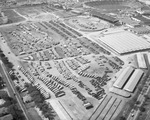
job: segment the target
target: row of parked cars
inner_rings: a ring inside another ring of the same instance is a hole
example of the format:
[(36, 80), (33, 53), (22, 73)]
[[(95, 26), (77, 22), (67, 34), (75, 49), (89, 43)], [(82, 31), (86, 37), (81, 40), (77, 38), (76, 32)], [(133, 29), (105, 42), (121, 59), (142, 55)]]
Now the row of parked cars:
[(110, 66), (112, 66), (113, 69), (117, 69), (119, 71), (122, 67), (118, 65), (114, 62), (110, 60), (108, 62)]
[(119, 58), (116, 56), (112, 58), (116, 59), (114, 60), (118, 62), (119, 62), (120, 65), (124, 65), (124, 61), (123, 61)]
[[(124, 62), (120, 59), (116, 57), (111, 57), (114, 58), (116, 62), (119, 62), (119, 65), (112, 60), (107, 57), (103, 55), (100, 56), (96, 59), (95, 60), (98, 64), (102, 63), (101, 64), (109, 63), (110, 66), (114, 69), (118, 70), (122, 68), (121, 66), (124, 65)], [(103, 64), (103, 66), (104, 66), (104, 65)], [(108, 68), (107, 67), (107, 69), (108, 69)]]
[(35, 84), (36, 88), (39, 90), (40, 90), (41, 93), (45, 99), (49, 99), (50, 98), (50, 94), (47, 92), (46, 92), (44, 88), (39, 85), (41, 84)]
[(47, 22), (43, 21), (41, 24), (47, 28), (48, 30), (49, 28), (53, 30), (63, 37), (64, 39), (68, 39), (70, 37), (63, 32), (57, 28)]
[[(40, 31), (38, 27), (32, 23), (28, 24), (29, 23), (25, 24), (20, 24), (16, 26), (17, 28), (18, 29), (13, 31), (6, 33), (10, 35), (8, 36), (12, 36), (11, 39), (12, 45), (11, 43), (11, 48), (14, 49), (19, 52), (19, 55), (26, 54), (28, 53), (29, 54), (36, 51), (41, 51), (39, 50), (45, 49), (51, 47), (51, 42), (52, 42), (50, 38), (46, 32)], [(16, 42), (16, 38), (18, 41), (20, 42)], [(27, 36), (29, 37), (26, 37)]]
[(100, 84), (97, 80), (93, 79), (91, 80), (90, 81), (90, 82), (95, 88), (96, 93), (88, 93), (90, 94), (94, 97), (99, 100), (103, 98), (103, 96), (105, 93), (105, 91), (102, 87), (101, 82)]
[(99, 77), (99, 75), (95, 74), (86, 73), (86, 72), (79, 71), (78, 73), (79, 75), (84, 77), (95, 78)]
[(77, 37), (75, 33), (74, 35), (71, 31), (70, 33), (70, 30), (66, 30), (68, 29), (63, 27), (62, 26), (54, 21), (50, 21), (48, 22), (56, 28), (60, 30), (67, 35), (71, 37), (76, 38)]
[(55, 62), (56, 67), (60, 74), (64, 75), (63, 76), (66, 80), (70, 80), (71, 78), (72, 73), (71, 72), (66, 66), (64, 61), (59, 61), (61, 62)]
[(82, 65), (92, 62), (90, 60), (86, 59), (81, 56), (77, 57), (74, 59), (76, 60), (82, 64)]
[(70, 59), (72, 60), (67, 60), (65, 61), (71, 69), (76, 70), (80, 67), (81, 67), (78, 62), (74, 59)]
[(69, 27), (63, 23), (58, 21), (56, 21), (56, 23), (65, 28), (67, 28), (67, 29), (75, 34), (80, 37), (82, 36), (82, 34)]
[[(89, 93), (89, 95), (93, 95), (91, 94), (92, 93), (92, 90), (84, 84), (82, 81), (79, 80), (79, 79), (76, 77), (75, 76), (71, 76), (72, 73), (70, 75), (71, 77), (70, 80), (72, 80), (75, 81), (78, 84), (78, 86), (84, 89)], [(57, 67), (58, 67), (57, 64), (59, 64), (60, 63), (61, 64), (61, 62), (55, 62)], [(62, 65), (65, 65), (63, 61)], [(75, 89), (76, 90), (76, 88), (74, 86), (73, 89)], [(65, 72), (67, 68), (65, 68)], [(72, 88), (70, 88), (72, 92)], [(59, 66), (60, 67), (60, 66)], [(62, 67), (63, 67), (63, 66)], [(88, 76), (87, 76), (88, 77)], [(90, 77), (90, 76), (89, 76)], [(68, 86), (67, 86), (68, 87)], [(80, 95), (79, 96), (80, 96)], [(79, 99), (80, 99), (80, 98)]]
[[(49, 79), (42, 77), (39, 76), (38, 79), (42, 81), (55, 95), (56, 97), (60, 97), (65, 95), (65, 93), (66, 92), (62, 91), (64, 87), (57, 82), (52, 79)], [(60, 94), (59, 95), (59, 93), (60, 93)]]
[(28, 79), (32, 84), (33, 82), (34, 84), (35, 80), (25, 69), (21, 66), (18, 67), (18, 68)]
[(81, 45), (82, 45), (93, 53), (96, 54), (102, 53), (108, 55), (112, 54), (111, 53), (103, 48), (104, 47), (99, 46), (98, 44), (93, 42), (87, 38), (85, 37), (80, 38), (78, 39)]

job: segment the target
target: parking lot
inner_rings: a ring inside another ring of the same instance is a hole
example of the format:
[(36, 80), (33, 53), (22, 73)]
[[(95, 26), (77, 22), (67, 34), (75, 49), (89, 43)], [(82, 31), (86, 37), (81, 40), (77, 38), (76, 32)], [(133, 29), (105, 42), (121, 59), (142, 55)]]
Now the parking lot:
[(4, 39), (3, 44), (8, 45), (11, 51), (10, 55), (14, 56), (18, 59), (19, 65), (16, 66), (16, 69), (20, 72), (16, 73), (25, 81), (29, 82), (35, 85), (42, 93), (44, 97), (48, 99), (51, 94), (51, 99), (55, 99), (59, 100), (61, 106), (65, 108), (75, 119), (80, 119), (85, 118), (86, 114), (92, 115), (93, 112), (101, 102), (106, 95), (109, 94), (109, 87), (107, 84), (111, 79), (115, 73), (121, 69), (124, 64), (122, 60), (115, 56), (111, 55), (111, 53), (92, 41), (87, 38), (82, 36), (82, 34), (69, 27), (63, 23), (59, 21), (46, 21), (41, 22), (31, 22), (23, 23), (9, 27), (4, 28), (0, 31)]

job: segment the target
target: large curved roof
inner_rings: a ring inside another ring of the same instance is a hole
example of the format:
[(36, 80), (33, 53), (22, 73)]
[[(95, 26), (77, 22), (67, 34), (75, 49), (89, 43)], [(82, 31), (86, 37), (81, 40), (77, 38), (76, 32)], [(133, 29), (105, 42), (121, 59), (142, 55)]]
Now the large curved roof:
[(129, 0), (113, 0), (109, 1), (105, 0), (106, 1), (102, 0), (104, 1), (95, 1), (85, 2), (84, 5), (89, 7), (93, 7), (101, 9), (122, 9), (128, 7), (130, 6), (128, 6), (130, 2)]

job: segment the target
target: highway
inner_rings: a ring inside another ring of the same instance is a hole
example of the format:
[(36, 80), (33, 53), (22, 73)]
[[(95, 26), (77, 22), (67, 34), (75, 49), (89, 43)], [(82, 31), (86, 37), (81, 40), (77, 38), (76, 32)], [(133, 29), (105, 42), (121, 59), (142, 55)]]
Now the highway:
[(30, 115), (28, 113), (28, 111), (27, 111), (25, 106), (19, 94), (16, 90), (13, 84), (13, 82), (10, 77), (7, 71), (6, 70), (6, 69), (2, 61), (0, 59), (0, 70), (3, 78), (6, 83), (8, 89), (11, 96), (11, 97), (16, 98), (16, 99), (24, 114), (26, 118), (26, 120), (32, 120)]

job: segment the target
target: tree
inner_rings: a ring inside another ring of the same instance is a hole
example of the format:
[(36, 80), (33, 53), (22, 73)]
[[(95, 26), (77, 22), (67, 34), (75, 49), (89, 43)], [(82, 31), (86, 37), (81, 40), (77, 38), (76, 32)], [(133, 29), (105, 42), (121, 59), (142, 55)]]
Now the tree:
[(27, 88), (31, 85), (32, 84), (30, 84), (26, 82), (24, 86)]
[(8, 68), (12, 69), (14, 65), (10, 62), (8, 62), (7, 65)]
[(38, 96), (39, 94), (40, 96), (40, 92), (36, 90), (35, 90), (31, 92), (30, 93), (31, 97), (33, 97), (33, 98)]
[(144, 95), (145, 99), (145, 100), (150, 99), (150, 97), (148, 95)]
[(42, 103), (44, 101), (43, 98), (42, 99), (39, 95), (37, 96), (34, 98), (33, 98), (35, 102), (35, 104), (40, 103)]
[(5, 56), (3, 52), (1, 52), (0, 55), (1, 58), (4, 58)]
[(16, 89), (19, 93), (21, 90), (22, 89), (18, 86), (16, 86)]
[(19, 79), (15, 76), (17, 75), (12, 74), (10, 76), (12, 80), (17, 80)]
[(44, 101), (43, 104), (43, 105), (41, 109), (44, 113), (47, 112), (49, 107), (48, 106)]
[(31, 92), (32, 94), (32, 92), (37, 90), (35, 86), (29, 85), (29, 87), (27, 89), (30, 95)]
[(134, 106), (135, 101), (131, 100), (128, 102), (128, 103), (131, 108), (135, 107)]
[(8, 107), (8, 112), (14, 116), (12, 117), (16, 120), (25, 120), (25, 118), (23, 114), (22, 110), (18, 109), (17, 105), (15, 104), (13, 104)]
[(138, 91), (142, 91), (143, 88), (141, 84), (138, 86)]
[(136, 103), (137, 105), (141, 103), (140, 101), (136, 101)]
[(122, 116), (118, 119), (121, 120), (125, 120), (127, 119), (123, 116)]
[(36, 104), (39, 109), (42, 110), (43, 103), (38, 103)]
[(138, 109), (142, 112), (145, 112), (146, 109), (142, 106)]
[(4, 98), (3, 99), (10, 102), (10, 104), (14, 104), (18, 102), (13, 98), (8, 96)]

